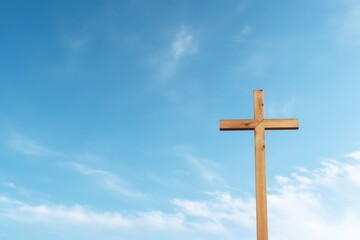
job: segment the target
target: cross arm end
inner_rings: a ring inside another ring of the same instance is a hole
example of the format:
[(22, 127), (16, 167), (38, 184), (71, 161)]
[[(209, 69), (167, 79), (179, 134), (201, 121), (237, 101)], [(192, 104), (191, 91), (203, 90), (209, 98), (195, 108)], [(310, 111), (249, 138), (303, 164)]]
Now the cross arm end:
[(265, 119), (262, 123), (265, 129), (270, 130), (295, 130), (299, 129), (299, 120), (294, 118), (292, 119)]
[(251, 120), (220, 120), (220, 131), (224, 131), (239, 130), (254, 130), (256, 126), (258, 123), (258, 121), (249, 119)]

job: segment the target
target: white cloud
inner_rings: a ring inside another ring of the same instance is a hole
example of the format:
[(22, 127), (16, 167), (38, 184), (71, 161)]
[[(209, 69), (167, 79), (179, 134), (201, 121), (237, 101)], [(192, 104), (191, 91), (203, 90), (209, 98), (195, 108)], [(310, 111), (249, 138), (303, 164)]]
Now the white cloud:
[(130, 227), (132, 223), (117, 213), (106, 212), (100, 213), (88, 210), (88, 209), (82, 206), (75, 206), (67, 207), (59, 205), (35, 205), (27, 204), (23, 202), (6, 197), (0, 195), (0, 214), (4, 217), (21, 222), (36, 223), (59, 224), (81, 224), (92, 225), (102, 227)]
[[(255, 211), (255, 202), (253, 198), (245, 199), (235, 198), (229, 193), (214, 193), (215, 199), (204, 201), (192, 201), (180, 199), (173, 200), (172, 203), (178, 207), (187, 216), (189, 221), (194, 221), (193, 218), (197, 219), (197, 221), (192, 223), (194, 225), (198, 228), (212, 232), (224, 232), (228, 231), (226, 224), (227, 222), (231, 222), (253, 229), (253, 224)], [(213, 228), (206, 228), (211, 225)]]
[(350, 153), (345, 156), (358, 160), (360, 160), (360, 151), (356, 151), (351, 153)]
[[(359, 226), (360, 222), (360, 206), (359, 202), (360, 194), (356, 189), (360, 189), (360, 163), (346, 160), (344, 163), (336, 160), (327, 159), (323, 161), (320, 168), (310, 171), (302, 171), (293, 174), (289, 181), (282, 182), (274, 193), (268, 195), (269, 206), (270, 226), (272, 230), (273, 239), (291, 239), (295, 240), (299, 239), (328, 239), (332, 240), (341, 239), (355, 239), (360, 232)], [(350, 157), (355, 154), (349, 154)]]
[(126, 215), (118, 212), (108, 212), (94, 211), (85, 206), (79, 205), (69, 206), (45, 204), (30, 204), (4, 196), (0, 196), (0, 216), (18, 222), (35, 224), (38, 223), (43, 227), (43, 224), (52, 225), (65, 225), (91, 226), (96, 228), (133, 229), (148, 227), (160, 230), (163, 229), (171, 229), (175, 231), (181, 231), (185, 230), (183, 223), (183, 217), (181, 213), (171, 214), (167, 214), (160, 211), (152, 211), (132, 213)]
[(110, 172), (99, 169), (93, 169), (86, 166), (82, 164), (76, 163), (68, 163), (68, 167), (69, 166), (76, 171), (84, 175), (86, 175), (92, 177), (94, 181), (100, 185), (100, 186), (118, 194), (129, 197), (144, 197), (144, 195), (132, 189), (127, 182), (120, 177)]
[(183, 214), (179, 213), (171, 214), (167, 214), (161, 211), (151, 211), (147, 212), (141, 212), (137, 214), (136, 224), (141, 226), (142, 225), (148, 226), (149, 227), (153, 229), (160, 229), (169, 228), (176, 231), (182, 231), (186, 229), (185, 225), (184, 224), (184, 218)]
[(23, 154), (28, 155), (41, 156), (60, 155), (57, 152), (50, 150), (44, 146), (34, 141), (21, 136), (14, 136), (9, 142), (9, 146)]

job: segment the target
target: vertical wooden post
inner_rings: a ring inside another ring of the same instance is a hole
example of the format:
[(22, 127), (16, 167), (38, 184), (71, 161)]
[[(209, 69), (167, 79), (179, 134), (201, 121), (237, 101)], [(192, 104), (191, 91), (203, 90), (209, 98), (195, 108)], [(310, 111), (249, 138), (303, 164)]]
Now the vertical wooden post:
[(266, 182), (266, 173), (265, 150), (265, 131), (263, 127), (256, 127), (255, 130), (255, 164), (256, 186), (256, 199), (257, 233), (257, 240), (268, 240), (267, 212), (267, 205)]
[[(254, 135), (255, 133), (255, 159), (256, 193), (256, 202), (257, 236), (257, 240), (268, 240), (267, 212), (267, 202), (266, 179), (266, 172), (265, 149), (265, 130), (263, 124), (258, 124), (255, 128)], [(264, 120), (264, 108), (263, 91), (254, 91), (254, 119), (260, 123)]]

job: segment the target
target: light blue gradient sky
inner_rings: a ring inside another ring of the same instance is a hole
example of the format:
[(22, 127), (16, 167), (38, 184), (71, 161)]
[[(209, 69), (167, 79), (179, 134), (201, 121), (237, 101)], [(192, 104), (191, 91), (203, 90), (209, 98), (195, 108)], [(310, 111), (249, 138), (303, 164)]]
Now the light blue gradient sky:
[(356, 239), (360, 232), (356, 227), (360, 224), (360, 174), (359, 129), (360, 24), (360, 2), (348, 0), (316, 1), (257, 1), (253, 0), (233, 1), (77, 1), (3, 0), (0, 6), (0, 239), (157, 239), (255, 239), (253, 132), (219, 132), (219, 119), (252, 118), (253, 89), (264, 89), (266, 118), (300, 118), (300, 131), (268, 131), (266, 135), (269, 200), (270, 238), (276, 240)]

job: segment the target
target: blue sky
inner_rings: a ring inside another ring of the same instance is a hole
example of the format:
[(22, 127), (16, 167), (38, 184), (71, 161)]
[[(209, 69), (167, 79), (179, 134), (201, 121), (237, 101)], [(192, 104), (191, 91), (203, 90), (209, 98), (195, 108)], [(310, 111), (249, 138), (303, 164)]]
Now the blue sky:
[(0, 239), (175, 239), (255, 239), (254, 168), (253, 132), (219, 132), (219, 119), (252, 118), (253, 89), (264, 89), (266, 118), (300, 118), (299, 131), (266, 131), (269, 225), (270, 238), (276, 240), (354, 239), (359, 236), (360, 212), (360, 130), (357, 123), (360, 118), (359, 104), (360, 48), (360, 2), (351, 0), (313, 1), (258, 1), (254, 0), (224, 1), (80, 1), (3, 1), (0, 6)]

